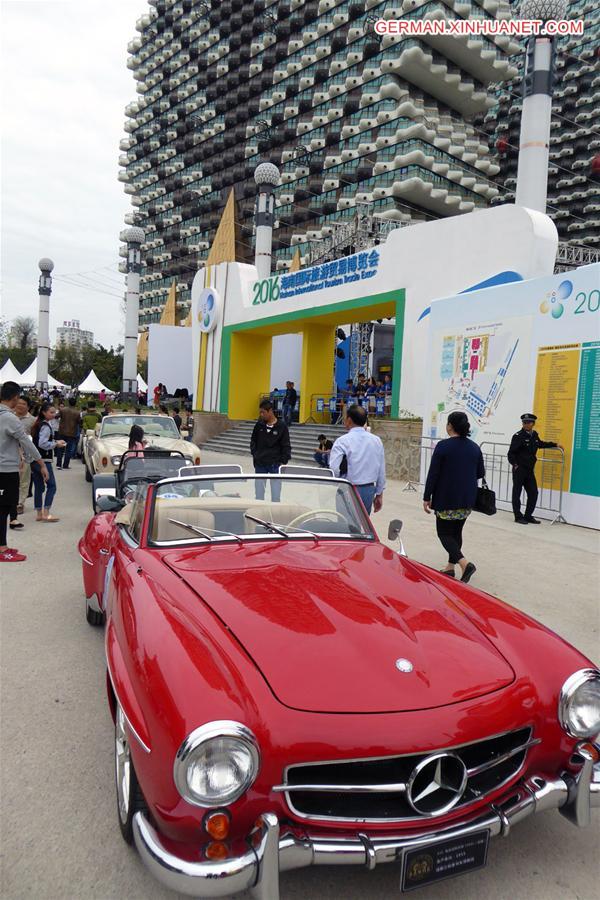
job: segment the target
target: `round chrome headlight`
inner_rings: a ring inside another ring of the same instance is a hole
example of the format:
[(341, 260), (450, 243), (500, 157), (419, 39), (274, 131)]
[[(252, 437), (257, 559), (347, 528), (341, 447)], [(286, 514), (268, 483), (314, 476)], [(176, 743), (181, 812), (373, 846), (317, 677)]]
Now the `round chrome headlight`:
[(559, 720), (564, 730), (572, 737), (589, 739), (597, 736), (600, 732), (600, 672), (593, 669), (584, 669), (575, 673), (568, 678), (561, 689), (558, 712)]
[(230, 804), (243, 795), (253, 783), (259, 770), (260, 757), (256, 740), (251, 731), (240, 723), (229, 721), (215, 721), (200, 727), (190, 734), (181, 745), (175, 758), (173, 774), (176, 786), (183, 799), (197, 806), (214, 807)]
[(111, 461), (114, 466), (118, 466), (120, 464), (121, 460), (121, 456), (120, 455), (116, 455), (111, 457)]

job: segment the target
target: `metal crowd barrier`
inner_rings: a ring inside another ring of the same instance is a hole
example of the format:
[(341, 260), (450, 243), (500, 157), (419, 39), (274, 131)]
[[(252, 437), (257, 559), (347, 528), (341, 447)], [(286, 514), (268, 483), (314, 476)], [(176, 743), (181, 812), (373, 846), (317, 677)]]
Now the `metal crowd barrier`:
[(304, 423), (333, 424), (339, 424), (343, 422), (345, 408), (349, 405), (357, 404), (363, 407), (371, 418), (389, 418), (391, 414), (391, 407), (385, 397), (365, 396), (339, 396), (324, 392), (310, 395), (310, 414)]
[[(558, 448), (548, 448), (543, 450), (537, 461), (535, 472), (538, 488), (538, 498), (536, 509), (555, 514), (550, 523), (567, 523), (562, 513), (565, 469), (565, 452)], [(513, 468), (506, 457), (510, 444), (506, 443), (484, 441), (480, 444), (486, 471), (487, 485), (496, 492), (496, 507), (512, 511), (512, 476)], [(524, 491), (521, 498), (523, 503), (525, 503)]]
[[(285, 391), (275, 391), (268, 393), (260, 393), (258, 399), (258, 405), (263, 400), (270, 400), (273, 404), (274, 411), (277, 416), (281, 417), (283, 413), (283, 403), (285, 395)], [(292, 413), (292, 422), (298, 421), (299, 417), (298, 415), (300, 399), (300, 395), (298, 394), (297, 402)]]
[(435, 438), (431, 436), (423, 436), (409, 439), (409, 457), (408, 464), (409, 472), (413, 472), (418, 473), (418, 478), (407, 481), (404, 491), (411, 491), (416, 492), (419, 486), (424, 485), (434, 449), (440, 438)]
[[(561, 523), (567, 524), (562, 512), (565, 471), (565, 453), (559, 448), (548, 448), (539, 456), (535, 471), (539, 491), (536, 508), (554, 514), (550, 524)], [(496, 495), (496, 504), (498, 508), (512, 511), (512, 466), (506, 458), (510, 444), (486, 441), (480, 444), (486, 472), (486, 482)], [(418, 472), (418, 479), (409, 480), (403, 491), (417, 491), (418, 487), (424, 485), (434, 449), (440, 438), (424, 436), (409, 440), (409, 472)]]

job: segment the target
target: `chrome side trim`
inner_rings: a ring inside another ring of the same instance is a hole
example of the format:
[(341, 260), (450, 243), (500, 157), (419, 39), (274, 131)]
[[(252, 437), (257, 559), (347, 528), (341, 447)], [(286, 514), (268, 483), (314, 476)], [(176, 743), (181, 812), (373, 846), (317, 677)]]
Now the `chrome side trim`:
[(126, 722), (131, 732), (144, 751), (150, 755), (151, 750), (145, 743), (138, 734), (128, 718), (123, 706), (122, 702), (116, 689), (113, 677), (108, 660), (108, 656), (106, 654), (106, 659), (107, 669), (115, 697), (122, 711)]
[(84, 563), (90, 566), (93, 566), (93, 562), (85, 557), (79, 550), (78, 554), (83, 562)]

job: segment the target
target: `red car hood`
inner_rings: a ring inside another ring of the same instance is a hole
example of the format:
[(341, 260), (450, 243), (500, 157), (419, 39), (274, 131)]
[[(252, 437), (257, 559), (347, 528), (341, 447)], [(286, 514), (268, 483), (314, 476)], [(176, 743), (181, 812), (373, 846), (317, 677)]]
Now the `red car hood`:
[[(278, 542), (166, 552), (163, 560), (211, 607), (253, 659), (280, 703), (305, 712), (370, 713), (434, 708), (480, 696), (511, 684), (515, 674), (506, 660), (450, 599), (451, 584), (447, 595), (429, 582), (414, 565), (381, 544)], [(408, 659), (414, 668), (406, 674), (395, 666), (398, 659)]]

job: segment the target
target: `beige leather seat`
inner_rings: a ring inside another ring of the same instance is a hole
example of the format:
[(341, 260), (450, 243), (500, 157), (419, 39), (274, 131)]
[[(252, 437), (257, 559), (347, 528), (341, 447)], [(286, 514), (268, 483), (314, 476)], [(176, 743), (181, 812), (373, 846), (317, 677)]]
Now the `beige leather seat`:
[[(310, 508), (294, 504), (275, 503), (271, 505), (265, 505), (250, 507), (246, 510), (247, 514), (276, 524), (287, 525), (299, 516), (310, 511)], [(265, 528), (250, 520), (246, 520), (246, 533), (250, 534), (258, 532), (263, 532)]]
[(197, 527), (203, 530), (212, 537), (215, 526), (215, 518), (213, 514), (202, 509), (195, 503), (172, 505), (170, 501), (164, 501), (157, 504), (155, 512), (153, 535), (153, 541), (168, 541), (183, 540), (187, 537), (193, 539), (193, 532), (173, 523), (169, 519), (175, 519)]

